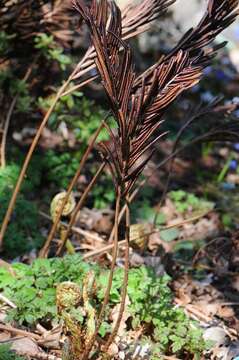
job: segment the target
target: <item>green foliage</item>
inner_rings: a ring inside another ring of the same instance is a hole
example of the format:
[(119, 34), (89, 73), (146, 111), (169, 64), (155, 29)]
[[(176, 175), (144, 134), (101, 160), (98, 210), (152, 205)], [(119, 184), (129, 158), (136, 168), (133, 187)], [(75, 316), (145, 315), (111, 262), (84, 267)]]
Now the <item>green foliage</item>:
[(227, 214), (222, 214), (222, 222), (225, 228), (227, 229), (231, 229), (233, 226), (233, 218), (231, 214), (225, 213)]
[(49, 321), (57, 316), (55, 300), (56, 290), (56, 284), (66, 281), (81, 282), (84, 276), (90, 269), (90, 265), (83, 262), (80, 257), (76, 255), (77, 256), (67, 256), (62, 259), (56, 258), (48, 260), (40, 259), (37, 260), (30, 266), (19, 263), (12, 265), (16, 273), (16, 278), (11, 275), (1, 267), (0, 272), (0, 287), (4, 292), (5, 295), (12, 299), (17, 306), (17, 309), (10, 310), (9, 317), (19, 322), (20, 324), (25, 323), (32, 324), (39, 320)]
[[(169, 276), (157, 277), (153, 270), (145, 267), (137, 269), (132, 269), (129, 274), (128, 295), (131, 303), (128, 309), (132, 315), (132, 324), (133, 328), (137, 328), (143, 324), (150, 329), (154, 328), (152, 336), (157, 345), (157, 349), (160, 349), (162, 353), (171, 351), (174, 353), (180, 353), (183, 349), (195, 354), (199, 353), (205, 349), (205, 344), (202, 338), (202, 333), (196, 324), (190, 321), (181, 309), (172, 307), (172, 293), (168, 286)], [(118, 273), (122, 272), (119, 269)]]
[(0, 71), (0, 84), (1, 88), (7, 91), (11, 97), (15, 97), (17, 95), (16, 109), (15, 110), (20, 113), (26, 113), (32, 111), (33, 99), (30, 95), (27, 83), (25, 81), (18, 78), (9, 70), (2, 70), (4, 71)]
[[(21, 193), (18, 197), (13, 215), (14, 221), (10, 222), (6, 232), (6, 240), (4, 243), (4, 250), (3, 255), (12, 258), (23, 254), (31, 249), (39, 246), (42, 242), (42, 237), (39, 233), (38, 224), (38, 216), (37, 207), (22, 194)], [(11, 196), (13, 190), (21, 168), (15, 164), (10, 165), (0, 169), (0, 199), (1, 203), (0, 212), (0, 223), (2, 221), (8, 206)], [(31, 184), (27, 181), (24, 187), (25, 191), (31, 190)]]
[(214, 203), (199, 198), (193, 194), (182, 190), (177, 190), (179, 191), (172, 191), (169, 193), (169, 197), (174, 203), (178, 212), (183, 213), (189, 211), (205, 211), (210, 210), (214, 207)]
[[(74, 132), (78, 140), (85, 143), (89, 141), (89, 139), (95, 132), (98, 128), (100, 124), (105, 117), (105, 114), (103, 109), (92, 101), (84, 97), (81, 98), (76, 100), (76, 105), (79, 111), (79, 115), (75, 117), (72, 117), (71, 126), (74, 130)], [(106, 130), (102, 130), (97, 140), (97, 141), (101, 141), (108, 140), (108, 135)], [(107, 121), (112, 126), (112, 119)]]
[[(49, 120), (49, 125), (55, 131), (61, 122), (65, 122), (69, 130), (73, 131), (80, 145), (76, 151), (67, 151), (61, 152), (54, 150), (47, 150), (42, 161), (47, 180), (59, 187), (65, 189), (74, 175), (79, 165), (83, 153), (88, 144), (88, 141), (98, 128), (102, 120), (105, 116), (102, 108), (83, 96), (83, 94), (75, 91), (73, 94), (64, 96), (61, 98)], [(103, 175), (91, 192), (92, 206), (101, 209), (106, 207), (114, 201), (114, 191), (112, 185), (112, 181), (109, 176)], [(38, 97), (38, 107), (44, 112), (46, 112), (55, 98), (51, 97), (46, 98)], [(103, 129), (98, 137), (98, 141), (104, 141), (108, 140), (108, 133)], [(77, 114), (70, 112), (73, 108), (78, 110)], [(90, 171), (94, 173), (95, 166), (93, 164)], [(112, 125), (113, 120), (111, 118), (107, 121)]]
[[(59, 152), (51, 149), (46, 151), (44, 155), (40, 161), (42, 166), (42, 170), (45, 175), (45, 181), (47, 181), (55, 186), (59, 189), (66, 189), (78, 168), (81, 160), (82, 154), (81, 150), (73, 151), (69, 151)], [(103, 174), (100, 181), (95, 186), (92, 190), (90, 194), (90, 201), (93, 207), (99, 209), (103, 209), (109, 206), (113, 203), (115, 196), (111, 178), (107, 175)], [(91, 171), (93, 174), (96, 170), (95, 165), (91, 165)]]
[(42, 33), (42, 34), (37, 35), (35, 39), (35, 48), (39, 50), (44, 57), (48, 60), (52, 60), (57, 62), (62, 70), (65, 70), (67, 65), (71, 64), (72, 61), (70, 56), (64, 54), (64, 49), (57, 44), (54, 40), (54, 37), (51, 35), (47, 35), (46, 33)]
[(172, 229), (168, 229), (160, 231), (160, 236), (162, 240), (166, 242), (170, 242), (176, 239), (177, 239), (180, 234), (180, 232), (178, 228), (170, 228)]
[(21, 357), (17, 355), (12, 351), (11, 350), (9, 345), (7, 344), (3, 344), (1, 345), (0, 346), (0, 360), (24, 360), (23, 357)]
[(42, 53), (46, 56), (47, 56), (49, 48), (54, 45), (54, 39), (53, 35), (48, 35), (44, 33), (40, 34), (35, 38), (35, 47), (36, 49), (40, 49)]
[(8, 191), (13, 189), (17, 179), (19, 175), (20, 170), (19, 166), (13, 163), (13, 164), (3, 167), (5, 168), (0, 168), (0, 193), (1, 195), (4, 191)]
[[(66, 256), (62, 259), (58, 258), (50, 259), (36, 259), (31, 266), (18, 263), (12, 265), (17, 277), (12, 276), (6, 269), (0, 267), (0, 288), (6, 296), (16, 304), (18, 308), (9, 310), (8, 317), (17, 321), (21, 324), (33, 324), (40, 321), (44, 323), (57, 318), (56, 303), (56, 285), (65, 281), (73, 281), (82, 287), (82, 282), (92, 269), (96, 276), (98, 307), (102, 301), (108, 279), (108, 270), (101, 271), (98, 266), (84, 262), (78, 254), (71, 256)], [(153, 270), (145, 267), (130, 269), (129, 276), (128, 295), (130, 302), (128, 310), (131, 315), (130, 320), (132, 329), (136, 329), (143, 326), (145, 330), (145, 334), (150, 333), (149, 341), (154, 340), (157, 344), (157, 351), (161, 353), (170, 352), (179, 354), (186, 350), (192, 353), (199, 354), (205, 347), (201, 332), (197, 325), (188, 319), (182, 310), (172, 305), (172, 293), (168, 286), (169, 276), (157, 277)], [(119, 268), (115, 271), (107, 313), (100, 331), (102, 337), (111, 330), (111, 324), (107, 318), (111, 309), (120, 302), (120, 294), (123, 278), (123, 269)]]
[[(62, 97), (57, 104), (54, 111), (51, 115), (49, 121), (49, 125), (54, 131), (60, 123), (64, 121), (69, 129), (73, 131), (77, 139), (81, 144), (86, 145), (88, 144), (89, 139), (98, 128), (101, 122), (105, 116), (103, 109), (92, 101), (83, 96), (81, 92), (74, 91), (72, 94), (66, 95)], [(48, 110), (54, 100), (54, 96), (50, 96), (45, 98), (41, 97), (38, 98), (38, 106), (44, 113)], [(108, 140), (108, 133), (103, 129), (98, 138), (98, 141)], [(78, 109), (76, 114), (75, 109)], [(112, 119), (109, 120), (112, 124)]]
[(93, 199), (93, 207), (97, 209), (104, 209), (112, 205), (115, 199), (115, 194), (112, 182), (112, 179), (107, 175), (103, 175), (101, 178), (100, 182), (98, 182), (92, 190), (91, 192), (91, 196)]
[(28, 88), (26, 81), (15, 78), (11, 79), (10, 94), (13, 96), (17, 95), (18, 96), (16, 105), (16, 109), (17, 111), (22, 113), (26, 113), (32, 110), (32, 106), (33, 98), (30, 96)]
[(4, 57), (9, 49), (11, 45), (11, 39), (15, 36), (13, 35), (9, 35), (4, 31), (0, 31), (0, 57)]
[[(3, 253), (4, 257), (13, 258), (22, 255), (28, 251), (35, 248), (39, 248), (43, 241), (43, 238), (39, 232), (38, 221), (38, 213), (37, 208), (35, 204), (26, 199), (21, 193), (18, 197), (15, 208), (12, 218), (15, 221), (11, 221), (6, 231), (6, 235), (4, 243), (4, 248)], [(1, 207), (0, 208), (0, 222), (2, 221), (6, 211), (10, 200), (11, 194), (5, 192), (0, 194)]]
[(80, 161), (81, 157), (81, 152), (73, 152), (75, 153), (67, 152), (60, 153), (53, 150), (48, 150), (44, 155), (44, 157), (42, 161), (43, 165), (43, 170), (46, 175), (46, 180), (55, 184), (58, 188), (62, 188), (64, 189), (68, 187), (70, 181), (73, 177), (79, 166)]
[(154, 223), (154, 222), (156, 218), (156, 224), (159, 225), (165, 224), (166, 220), (165, 214), (161, 213), (157, 213), (152, 204), (152, 200), (153, 198), (154, 200), (155, 196), (154, 190), (150, 187), (146, 185), (144, 186), (144, 190), (140, 195), (140, 196), (136, 201), (132, 203), (131, 208), (133, 222), (137, 222), (138, 220), (142, 220), (146, 222)]

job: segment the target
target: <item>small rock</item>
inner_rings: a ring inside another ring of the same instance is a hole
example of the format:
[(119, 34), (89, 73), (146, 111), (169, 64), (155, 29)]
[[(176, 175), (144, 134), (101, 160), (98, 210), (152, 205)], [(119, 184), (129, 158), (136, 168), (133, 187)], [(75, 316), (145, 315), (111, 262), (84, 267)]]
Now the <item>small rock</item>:
[(124, 360), (125, 358), (125, 353), (122, 351), (120, 351), (118, 355), (118, 356), (120, 360)]
[(118, 347), (116, 343), (112, 343), (109, 348), (108, 353), (109, 351), (109, 355), (114, 356), (118, 354), (119, 352), (119, 351)]
[(29, 355), (39, 353), (40, 349), (34, 341), (28, 338), (21, 338), (13, 341), (11, 345), (11, 350), (15, 351), (17, 354), (22, 355)]
[(235, 341), (231, 343), (229, 347), (229, 357), (232, 358), (234, 359), (232, 360), (239, 360), (239, 341)]
[(204, 334), (203, 335), (204, 340), (209, 341), (211, 341), (215, 343), (215, 346), (220, 346), (225, 344), (227, 337), (226, 333), (225, 332), (222, 328), (218, 327), (214, 326), (216, 327), (211, 327), (205, 330)]

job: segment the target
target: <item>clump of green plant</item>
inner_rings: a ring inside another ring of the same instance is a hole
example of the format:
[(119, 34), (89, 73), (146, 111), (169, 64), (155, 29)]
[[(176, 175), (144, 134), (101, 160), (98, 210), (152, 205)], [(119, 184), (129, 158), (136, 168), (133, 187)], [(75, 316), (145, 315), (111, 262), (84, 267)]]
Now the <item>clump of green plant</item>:
[(0, 71), (0, 83), (1, 89), (4, 89), (4, 92), (8, 92), (11, 97), (17, 96), (16, 108), (14, 109), (19, 113), (26, 113), (31, 112), (34, 101), (34, 99), (30, 94), (27, 83), (26, 81), (15, 76), (13, 72), (9, 69), (5, 69)]
[[(94, 272), (97, 291), (98, 304), (95, 309), (99, 309), (104, 296), (104, 290), (107, 283), (108, 270), (102, 270), (98, 265), (85, 263), (78, 254), (62, 258), (44, 259), (36, 259), (31, 266), (15, 262), (12, 266), (16, 276), (11, 275), (6, 268), (0, 268), (0, 290), (17, 305), (16, 309), (9, 310), (8, 315), (9, 319), (13, 319), (21, 324), (33, 324), (39, 321), (45, 323), (58, 318), (56, 304), (56, 286), (66, 281), (78, 284), (82, 288), (84, 279), (88, 276), (89, 272)], [(179, 353), (186, 350), (192, 353), (199, 353), (206, 348), (202, 338), (202, 334), (197, 324), (188, 319), (182, 310), (173, 306), (172, 301), (172, 293), (168, 285), (170, 278), (166, 276), (158, 277), (151, 268), (142, 267), (129, 270), (129, 277), (128, 293), (129, 301), (128, 310), (130, 314), (129, 324), (133, 330), (143, 326), (145, 335), (149, 341), (154, 340), (157, 344), (158, 351), (165, 353)], [(118, 268), (115, 272), (107, 311), (99, 332), (102, 337), (111, 331), (111, 323), (109, 319), (109, 315), (114, 306), (120, 303), (120, 291), (123, 279), (123, 270)], [(72, 314), (76, 316), (79, 323), (84, 321), (84, 313), (79, 314), (79, 309), (72, 309)]]
[(0, 170), (0, 193), (3, 193), (4, 191), (8, 191), (14, 188), (15, 183), (17, 178), (18, 178), (20, 169), (19, 170), (19, 166), (13, 163), (13, 164), (3, 167)]
[[(55, 131), (61, 122), (65, 122), (69, 130), (73, 131), (74, 134), (79, 142), (85, 146), (88, 144), (89, 139), (98, 128), (101, 122), (105, 116), (103, 108), (95, 103), (95, 102), (83, 96), (83, 93), (75, 91), (70, 94), (61, 97), (49, 119), (49, 126)], [(54, 100), (54, 96), (50, 96), (45, 98), (41, 97), (38, 98), (38, 106), (44, 114), (49, 108)], [(107, 140), (109, 137), (106, 130), (104, 128), (98, 137), (98, 141)], [(112, 120), (109, 122), (112, 123)]]
[(142, 220), (149, 223), (154, 223), (156, 219), (156, 225), (162, 225), (166, 223), (166, 216), (162, 213), (158, 213), (156, 209), (154, 207), (152, 203), (152, 198), (154, 202), (155, 205), (159, 202), (159, 198), (157, 198), (157, 195), (152, 187), (146, 185), (145, 184), (143, 193), (139, 194), (139, 195), (135, 201), (131, 206), (132, 218), (132, 222), (142, 221)]
[[(15, 220), (11, 222), (7, 230), (6, 235), (6, 241), (4, 244), (3, 256), (9, 258), (13, 258), (24, 254), (29, 251), (40, 247), (43, 241), (43, 236), (39, 233), (38, 218), (38, 214), (37, 207), (33, 203), (28, 200), (22, 195), (20, 195), (16, 203), (16, 206), (12, 218)], [(8, 202), (9, 204), (11, 194), (7, 193), (2, 193), (4, 194), (0, 194), (0, 200), (3, 205), (0, 208), (0, 223), (3, 218), (7, 208)]]
[(93, 198), (93, 207), (97, 209), (104, 209), (112, 205), (115, 199), (115, 195), (114, 190), (112, 187), (112, 181), (108, 175), (103, 175), (100, 180), (92, 190), (91, 195), (92, 200)]
[(14, 35), (10, 35), (8, 34), (4, 31), (0, 31), (0, 57), (4, 57), (9, 49), (11, 44), (11, 39), (15, 38), (14, 37)]
[(183, 213), (189, 211), (195, 211), (193, 212), (200, 211), (205, 211), (213, 209), (214, 205), (214, 203), (200, 198), (193, 194), (182, 190), (179, 190), (175, 191), (171, 191), (168, 195), (175, 205), (176, 209), (178, 212)]
[(81, 157), (81, 152), (75, 152), (65, 151), (61, 153), (51, 149), (45, 152), (44, 157), (42, 161), (43, 165), (46, 175), (46, 180), (55, 185), (59, 188), (65, 189), (74, 175), (77, 170), (78, 169)]
[[(52, 184), (60, 189), (66, 189), (78, 168), (82, 157), (82, 151), (67, 151), (61, 152), (51, 149), (46, 151), (42, 160), (39, 160), (42, 162), (43, 170), (46, 175), (45, 180)], [(92, 190), (90, 197), (90, 202), (93, 208), (102, 209), (110, 206), (113, 202), (115, 198), (114, 190), (112, 188), (112, 182), (110, 178), (107, 174), (103, 174), (99, 182), (95, 186)], [(90, 170), (94, 172), (95, 165), (93, 163)]]
[[(205, 343), (202, 338), (202, 332), (196, 323), (192, 322), (184, 313), (180, 308), (173, 307), (172, 302), (172, 293), (168, 285), (170, 278), (166, 275), (159, 277), (155, 274), (154, 270), (146, 267), (142, 267), (139, 269), (131, 269), (129, 273), (128, 290), (128, 295), (130, 300), (130, 304), (128, 308), (132, 316), (131, 325), (135, 330), (143, 325), (145, 329), (145, 334), (150, 333), (152, 339), (156, 345), (158, 353), (179, 353), (185, 350), (194, 354), (200, 354), (205, 348)], [(123, 278), (122, 269), (116, 269), (115, 280), (120, 285)], [(114, 300), (117, 300), (117, 293), (114, 293)]]
[[(90, 265), (82, 261), (80, 257), (77, 255), (75, 256), (67, 256), (62, 259), (58, 258), (50, 259), (38, 259), (30, 266), (19, 263), (13, 264), (13, 268), (16, 274), (16, 278), (3, 269), (0, 269), (1, 277), (0, 286), (4, 293), (16, 303), (17, 309), (10, 310), (9, 317), (19, 322), (20, 324), (25, 323), (32, 324), (41, 320), (47, 322), (57, 317), (57, 312), (55, 300), (56, 290), (56, 284), (66, 281), (81, 282), (85, 274), (91, 269)], [(94, 270), (98, 270), (96, 266)]]
[(35, 38), (35, 48), (39, 50), (42, 55), (48, 60), (52, 60), (57, 61), (60, 67), (63, 72), (65, 70), (67, 65), (71, 64), (72, 61), (70, 56), (64, 54), (64, 49), (58, 45), (54, 39), (54, 35), (49, 35), (45, 33), (44, 33), (37, 35)]
[(12, 351), (11, 350), (10, 345), (6, 344), (2, 344), (1, 346), (0, 344), (0, 359), (3, 360), (24, 360), (23, 357), (21, 357), (16, 354)]
[[(40, 246), (42, 243), (43, 239), (39, 232), (38, 223), (38, 213), (37, 208), (34, 203), (33, 203), (26, 198), (24, 194), (21, 194), (18, 199), (16, 205), (12, 218), (15, 219), (10, 224), (7, 230), (7, 240), (4, 246), (4, 250), (3, 255), (12, 258), (23, 254), (27, 251)], [(0, 199), (1, 203), (0, 212), (0, 223), (3, 218), (10, 200), (11, 193), (14, 187), (20, 171), (19, 165), (12, 164), (0, 169)], [(26, 192), (32, 190), (32, 183), (27, 181), (26, 180), (25, 189)]]

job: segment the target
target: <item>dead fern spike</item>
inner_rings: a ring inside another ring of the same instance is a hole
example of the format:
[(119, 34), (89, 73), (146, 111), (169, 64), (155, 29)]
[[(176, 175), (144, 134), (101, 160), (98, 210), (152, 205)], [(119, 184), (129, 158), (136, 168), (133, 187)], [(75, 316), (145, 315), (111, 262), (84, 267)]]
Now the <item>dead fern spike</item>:
[[(9, 33), (16, 32), (20, 39), (24, 38), (27, 26), (29, 28), (27, 33), (33, 36), (40, 31), (40, 25), (43, 26), (42, 32), (49, 32), (65, 44), (72, 38), (71, 24), (74, 19), (68, 12), (68, 4), (71, 0), (60, 1), (56, 0), (51, 2), (47, 0), (39, 0), (35, 1), (29, 0), (3, 0), (3, 5), (0, 9), (0, 27)], [(53, 104), (41, 122), (39, 129), (30, 147), (10, 201), (7, 211), (4, 217), (0, 231), (0, 248), (2, 244), (8, 224), (27, 170), (33, 153), (37, 145), (42, 132), (59, 99), (67, 94), (69, 94), (94, 80), (96, 76), (89, 74), (87, 78), (82, 80), (74, 86), (70, 86), (73, 80), (77, 80), (96, 66), (94, 62), (95, 54), (94, 46), (91, 46), (56, 95)], [(167, 9), (175, 0), (143, 0), (141, 4), (132, 6), (132, 5), (124, 12), (122, 24), (122, 31), (126, 39), (132, 37), (147, 30), (152, 21), (164, 13)], [(23, 16), (24, 21), (21, 20)]]
[[(117, 130), (116, 134), (106, 125), (110, 138), (110, 142), (100, 144), (102, 154), (110, 169), (116, 190), (117, 204), (124, 204), (126, 209), (126, 237), (125, 274), (122, 289), (122, 297), (118, 320), (104, 348), (106, 353), (117, 332), (124, 309), (128, 276), (129, 230), (130, 223), (129, 208), (129, 198), (136, 182), (154, 152), (153, 145), (164, 135), (159, 129), (165, 112), (172, 102), (184, 91), (192, 87), (200, 80), (203, 69), (212, 58), (219, 47), (209, 51), (206, 47), (214, 40), (217, 35), (235, 19), (238, 0), (210, 0), (205, 15), (196, 28), (189, 30), (176, 47), (164, 58), (138, 77), (135, 74), (131, 51), (124, 39), (122, 15), (115, 3), (104, 0), (92, 2), (91, 8), (86, 7), (83, 1), (77, 0), (73, 3), (87, 24), (90, 30), (92, 43), (96, 53), (95, 63), (109, 101), (110, 107), (117, 125)], [(118, 229), (119, 219), (116, 211), (115, 228), (114, 252), (109, 281), (95, 333), (82, 358), (86, 359), (93, 344), (104, 314), (104, 310), (108, 300), (117, 253)], [(164, 2), (166, 6), (170, 2)]]
[[(155, 69), (151, 83), (147, 84), (143, 78), (139, 88), (134, 91), (134, 84), (136, 77), (130, 48), (122, 38), (122, 22), (120, 10), (115, 3), (103, 0), (98, 3), (93, 1), (91, 8), (86, 7), (81, 0), (74, 3), (75, 8), (80, 12), (90, 29), (92, 42), (96, 52), (95, 62), (108, 98), (111, 110), (117, 124), (117, 135), (106, 125), (110, 137), (110, 144), (100, 143), (101, 151), (105, 160), (109, 165), (116, 188), (117, 203), (126, 204), (127, 211), (126, 222), (126, 238), (125, 271), (124, 282), (122, 288), (122, 297), (118, 320), (104, 348), (105, 353), (113, 340), (118, 330), (124, 309), (128, 276), (129, 232), (130, 221), (129, 210), (129, 197), (135, 183), (153, 153), (153, 146), (164, 134), (158, 131), (162, 120), (162, 116), (169, 105), (181, 92), (191, 87), (199, 81), (202, 71), (202, 66), (192, 64), (187, 51), (181, 50), (167, 62)], [(108, 286), (96, 329), (98, 331), (109, 296), (117, 253), (118, 231), (119, 221), (116, 217), (114, 252)], [(83, 355), (83, 359), (87, 358), (90, 346)], [(95, 339), (96, 332), (90, 344), (92, 346)], [(109, 12), (109, 19), (106, 17)]]

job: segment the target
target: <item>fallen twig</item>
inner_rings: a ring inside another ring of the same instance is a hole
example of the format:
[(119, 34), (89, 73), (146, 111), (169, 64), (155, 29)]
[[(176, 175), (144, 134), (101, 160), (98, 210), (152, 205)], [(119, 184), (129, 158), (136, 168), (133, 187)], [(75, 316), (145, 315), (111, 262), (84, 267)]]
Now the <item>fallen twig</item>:
[[(203, 313), (201, 309), (197, 309), (193, 304), (183, 304), (183, 303), (179, 298), (175, 298), (174, 301), (176, 304), (182, 307), (186, 310), (188, 314), (192, 319), (196, 320), (203, 325), (206, 326), (213, 322), (214, 318), (215, 317), (210, 317)], [(231, 328), (229, 328), (223, 323), (222, 325), (225, 329), (229, 335), (237, 338), (238, 335), (236, 330)]]
[(12, 264), (10, 264), (7, 262), (1, 259), (0, 260), (0, 267), (2, 267), (9, 271), (9, 272), (12, 276), (16, 276), (16, 275), (11, 265)]
[[(78, 234), (92, 239), (93, 240), (103, 242), (106, 241), (98, 235), (92, 234), (90, 231), (84, 230), (78, 227), (74, 226), (71, 227), (72, 231)], [(41, 211), (39, 211), (39, 214), (46, 219), (50, 221), (52, 221), (51, 217), (45, 213)], [(66, 222), (60, 221), (60, 224), (64, 226), (65, 227), (69, 226), (68, 225)]]
[(0, 294), (0, 301), (2, 301), (11, 307), (15, 309), (18, 307), (10, 300), (6, 297), (4, 295)]
[[(177, 227), (180, 227), (186, 224), (197, 220), (209, 214), (212, 210), (211, 210), (204, 213), (191, 218), (180, 222), (175, 224), (166, 226), (159, 229), (155, 229), (152, 231), (144, 234), (144, 237), (146, 237), (159, 232), (162, 231)], [(89, 252), (84, 255), (83, 254), (83, 259), (88, 259), (88, 258), (96, 256), (101, 255), (101, 254), (111, 250), (114, 246), (115, 245), (111, 244), (103, 247)], [(118, 242), (118, 246), (121, 247), (125, 245), (126, 245), (126, 240), (122, 240)], [(134, 242), (140, 238), (138, 237), (136, 238), (130, 239), (131, 244), (133, 242)]]
[(31, 357), (31, 358), (41, 360), (62, 360), (62, 358), (60, 358), (54, 355), (49, 354), (42, 352), (19, 352), (19, 355)]
[(10, 325), (6, 325), (0, 324), (0, 330), (7, 331), (11, 333), (12, 333), (20, 335), (31, 338), (37, 340), (38, 340), (42, 337), (41, 336), (31, 332), (15, 328)]

